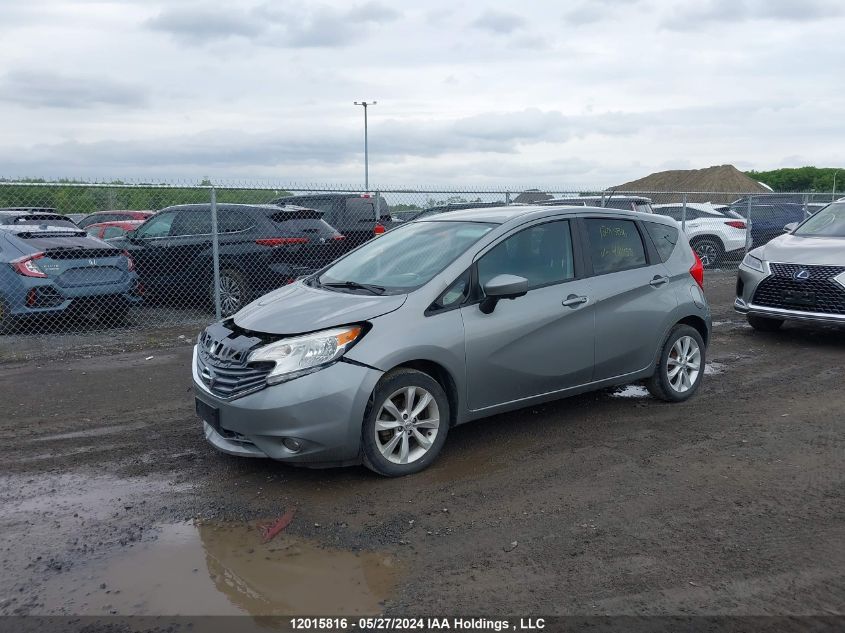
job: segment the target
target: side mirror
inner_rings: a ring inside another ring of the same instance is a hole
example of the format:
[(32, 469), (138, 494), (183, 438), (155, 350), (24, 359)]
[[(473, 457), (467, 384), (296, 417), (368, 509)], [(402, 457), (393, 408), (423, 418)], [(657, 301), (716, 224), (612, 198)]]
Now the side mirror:
[(798, 223), (797, 222), (793, 222), (785, 225), (783, 229), (785, 233), (792, 233), (798, 225)]
[(479, 308), (485, 314), (491, 314), (499, 300), (504, 299), (514, 299), (527, 294), (529, 287), (529, 283), (526, 278), (508, 274), (500, 274), (489, 280), (483, 287), (485, 297), (481, 302)]

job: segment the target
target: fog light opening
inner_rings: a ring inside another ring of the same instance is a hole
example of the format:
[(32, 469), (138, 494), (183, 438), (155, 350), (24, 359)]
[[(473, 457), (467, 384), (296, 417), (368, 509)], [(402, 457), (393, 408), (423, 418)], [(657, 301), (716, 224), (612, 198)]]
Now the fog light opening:
[(284, 447), (290, 451), (295, 453), (300, 451), (302, 447), (301, 441), (293, 438), (284, 438), (282, 441)]

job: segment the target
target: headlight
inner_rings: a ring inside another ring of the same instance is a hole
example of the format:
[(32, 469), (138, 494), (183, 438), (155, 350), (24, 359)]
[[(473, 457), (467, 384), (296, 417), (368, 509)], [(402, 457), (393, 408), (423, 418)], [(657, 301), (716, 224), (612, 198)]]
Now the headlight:
[(275, 366), (266, 379), (268, 384), (276, 384), (317, 370), (326, 365), (339, 359), (362, 334), (363, 328), (358, 325), (321, 331), (297, 337), (281, 340), (258, 349), (250, 354), (247, 362), (275, 362)]
[(745, 256), (742, 263), (747, 267), (760, 272), (766, 272), (762, 260), (748, 253)]

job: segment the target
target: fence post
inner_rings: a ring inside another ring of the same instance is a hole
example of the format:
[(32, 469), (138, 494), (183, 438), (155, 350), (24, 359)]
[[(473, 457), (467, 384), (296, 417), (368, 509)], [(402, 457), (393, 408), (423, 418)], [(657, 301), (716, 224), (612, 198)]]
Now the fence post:
[(682, 216), (682, 230), (685, 234), (686, 230), (686, 223), (687, 207), (688, 197), (687, 193), (683, 193)]
[(212, 186), (210, 190), (211, 221), (212, 243), (213, 277), (215, 316), (218, 321), (222, 318), (220, 285), (219, 246), (218, 219), (217, 208), (216, 189)]
[(510, 206), (511, 202), (511, 195), (509, 191), (506, 191), (505, 194), (505, 202), (506, 206)]
[(375, 193), (376, 198), (374, 207), (375, 217), (375, 221), (378, 223), (380, 220), (381, 215), (380, 212), (380, 191), (377, 189)]
[(753, 196), (749, 194), (748, 198), (747, 207), (747, 235), (745, 253), (747, 254), (749, 250), (753, 247), (752, 224), (752, 208)]
[(809, 212), (808, 199), (808, 194), (804, 192), (803, 197), (803, 209), (804, 219), (808, 218), (810, 214)]

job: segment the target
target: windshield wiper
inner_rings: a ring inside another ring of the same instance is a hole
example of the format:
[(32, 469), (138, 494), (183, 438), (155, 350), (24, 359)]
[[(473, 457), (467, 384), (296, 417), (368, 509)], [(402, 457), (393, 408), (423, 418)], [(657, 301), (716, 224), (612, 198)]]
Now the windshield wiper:
[(331, 282), (323, 283), (318, 281), (319, 284), (324, 287), (335, 288), (342, 288), (356, 290), (365, 290), (373, 294), (382, 295), (386, 290), (385, 288), (377, 285), (362, 283), (350, 280), (338, 282)]

